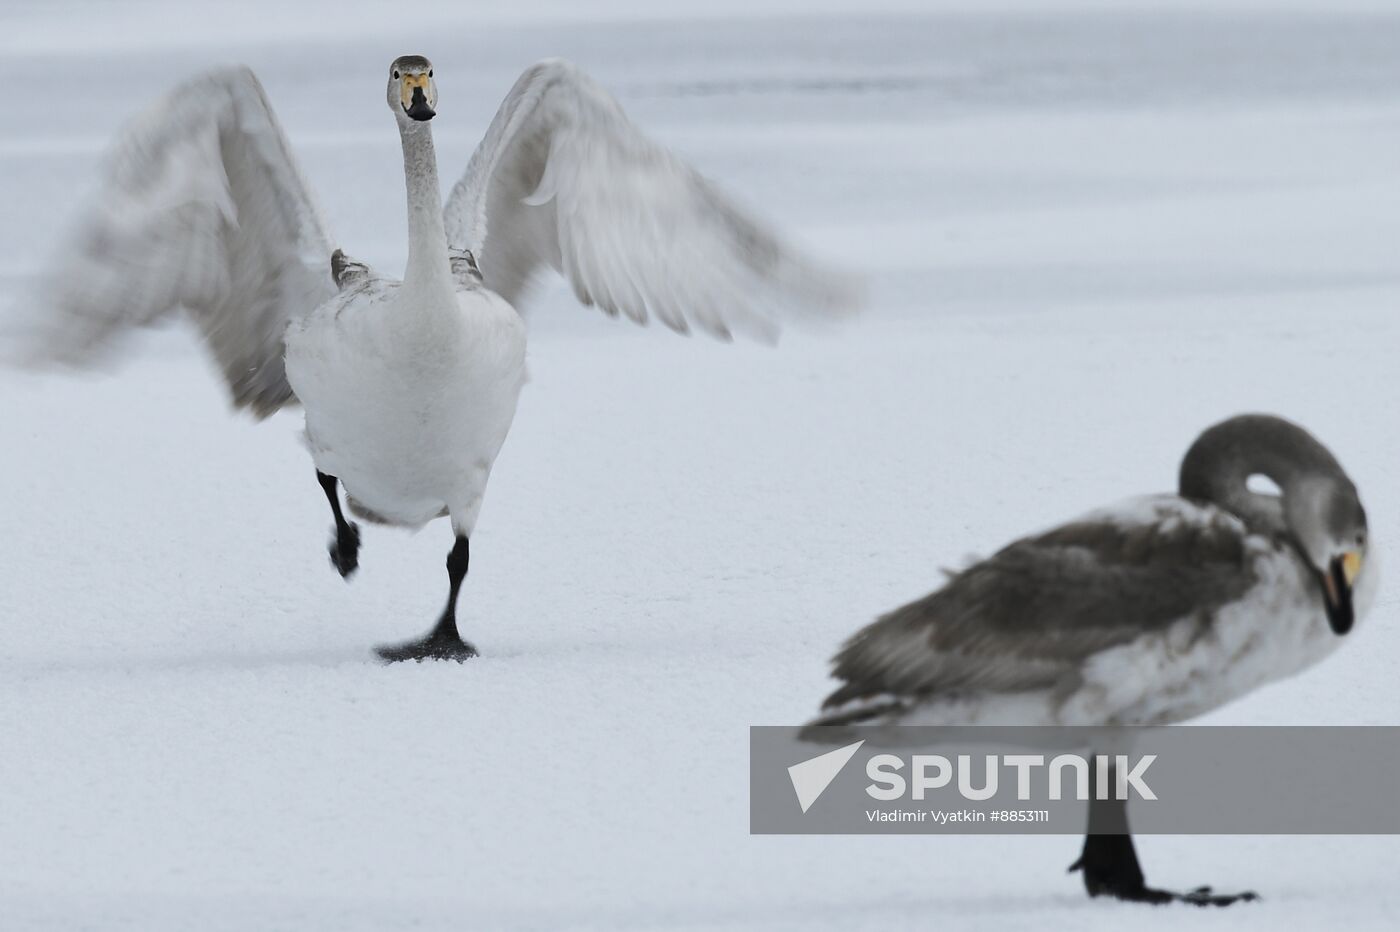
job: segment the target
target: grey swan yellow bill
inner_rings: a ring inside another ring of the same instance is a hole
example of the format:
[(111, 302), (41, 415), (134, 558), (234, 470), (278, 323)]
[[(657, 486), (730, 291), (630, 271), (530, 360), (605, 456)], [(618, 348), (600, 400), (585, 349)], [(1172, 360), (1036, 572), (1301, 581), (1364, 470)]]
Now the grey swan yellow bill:
[(433, 64), (417, 55), (395, 59), (387, 75), (387, 100), (401, 138), (408, 205), (408, 259), (402, 280), (379, 274), (337, 249), (258, 78), (244, 66), (210, 71), (176, 88), (123, 131), (107, 163), (104, 180), (70, 247), (49, 275), (26, 341), (27, 362), (90, 365), (130, 330), (184, 311), (194, 320), (225, 377), (235, 405), (263, 418), (298, 401), (304, 409), (306, 437), (336, 525), (330, 548), (333, 566), (347, 579), (358, 567), (359, 528), (342, 513), (338, 487), (343, 484), (349, 509), (365, 520), (414, 528), (446, 515), (453, 531), (446, 606), (429, 636), (378, 651), (385, 660), (471, 657), (477, 652), (459, 634), (456, 607), (489, 474), (508, 433), (526, 375), (526, 329), (518, 311), (532, 277), (546, 265), (566, 277), (579, 301), (643, 324), (653, 317), (680, 334), (696, 329), (727, 341), (733, 333), (773, 342), (783, 322), (837, 317), (857, 308), (858, 289), (850, 275), (802, 256), (673, 154), (641, 134), (607, 92), (570, 63), (551, 59), (531, 67), (516, 81), (444, 206), (430, 124), (439, 106)]
[[(1138, 498), (1020, 540), (955, 574), (937, 591), (879, 618), (849, 639), (834, 659), (834, 676), (843, 683), (825, 700), (823, 713), (802, 732), (806, 740), (828, 742), (850, 726), (917, 725), (1133, 726), (1178, 723), (1210, 711), (1268, 683), (1297, 673), (1334, 652), (1373, 602), (1377, 576), (1364, 511), (1356, 488), (1330, 451), (1301, 427), (1275, 416), (1242, 414), (1209, 428), (1193, 443), (1181, 464), (1177, 494)], [(1088, 893), (1130, 900), (1226, 905), (1254, 894), (1218, 895), (1205, 888), (1182, 894), (1147, 887), (1127, 826), (1125, 802), (1093, 800), (1079, 868)], [(1278, 494), (1250, 489), (1254, 476), (1271, 479)]]

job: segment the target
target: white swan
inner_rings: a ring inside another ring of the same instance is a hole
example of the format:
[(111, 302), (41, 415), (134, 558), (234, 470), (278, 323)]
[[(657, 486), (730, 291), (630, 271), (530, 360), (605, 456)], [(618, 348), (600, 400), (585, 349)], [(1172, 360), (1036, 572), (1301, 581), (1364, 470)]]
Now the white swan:
[(527, 70), (512, 89), (443, 209), (430, 125), (438, 101), (432, 65), (422, 56), (404, 56), (392, 63), (386, 93), (402, 139), (408, 203), (409, 255), (402, 282), (382, 277), (336, 250), (258, 81), (246, 67), (209, 72), (180, 86), (124, 132), (111, 159), (106, 182), (74, 246), (52, 275), (32, 359), (82, 364), (92, 360), (123, 332), (184, 307), (196, 321), (226, 377), (235, 404), (263, 417), (299, 399), (304, 408), (308, 442), (336, 521), (331, 561), (346, 578), (357, 568), (359, 532), (341, 512), (336, 481), (344, 484), (350, 509), (367, 520), (412, 527), (449, 515), (456, 539), (448, 558), (449, 598), (436, 627), (425, 639), (378, 651), (384, 659), (467, 658), (476, 652), (458, 633), (455, 608), (488, 476), (512, 422), (525, 376), (526, 330), (514, 307), (537, 267), (547, 264), (566, 276), (580, 300), (643, 324), (651, 314), (681, 333), (693, 326), (724, 339), (735, 331), (771, 341), (784, 313), (836, 314), (854, 306), (848, 281), (799, 257), (674, 156), (638, 133), (609, 95), (569, 63), (548, 60)]

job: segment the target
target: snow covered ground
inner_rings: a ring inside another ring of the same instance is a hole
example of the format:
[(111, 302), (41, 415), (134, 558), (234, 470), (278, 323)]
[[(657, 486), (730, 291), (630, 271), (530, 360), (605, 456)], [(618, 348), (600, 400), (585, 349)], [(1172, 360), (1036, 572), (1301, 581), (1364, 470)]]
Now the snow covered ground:
[[(155, 334), (110, 378), (0, 376), (0, 927), (23, 928), (616, 928), (755, 929), (1305, 927), (1393, 928), (1400, 920), (1397, 838), (1140, 838), (1148, 878), (1163, 886), (1254, 887), (1265, 901), (1209, 915), (1088, 901), (1072, 874), (1077, 838), (752, 837), (747, 834), (747, 726), (803, 722), (827, 690), (826, 659), (855, 627), (938, 583), (938, 568), (1106, 501), (1173, 487), (1179, 457), (1202, 426), (1247, 408), (1283, 413), (1314, 429), (1358, 480), (1379, 544), (1400, 555), (1396, 354), (1400, 344), (1400, 18), (1376, 4), (1236, 2), (1161, 14), (1149, 4), (971, 4), (751, 2), (666, 8), (621, 2), (580, 14), (565, 4), (531, 3), (504, 17), (445, 2), (290, 10), (259, 0), (236, 17), (153, 1), (127, 7), (68, 0), (9, 4), (0, 16), (0, 82), (12, 90), (0, 114), (0, 288), (15, 301), (61, 233), (113, 128), (180, 76), (217, 60), (256, 66), (347, 251), (393, 267), (404, 260), (402, 185), (395, 137), (382, 101), (383, 65), (403, 51), (433, 56), (442, 96), (437, 134), (447, 177), (462, 165), (515, 74), (539, 56), (571, 56), (615, 90), (638, 121), (811, 246), (871, 274), (872, 312), (838, 332), (791, 335), (777, 351), (685, 339), (604, 319), (551, 287), (532, 314), (531, 383), (494, 477), (474, 547), (464, 624), (484, 656), (466, 666), (377, 666), (368, 645), (418, 634), (441, 606), (448, 530), (367, 531), (360, 575), (347, 587), (326, 564), (329, 516), (289, 414), (259, 426), (226, 416), (221, 388), (183, 330)], [(1214, 714), (1218, 723), (1394, 724), (1400, 722), (1400, 607), (1385, 586), (1377, 609), (1327, 664)]]

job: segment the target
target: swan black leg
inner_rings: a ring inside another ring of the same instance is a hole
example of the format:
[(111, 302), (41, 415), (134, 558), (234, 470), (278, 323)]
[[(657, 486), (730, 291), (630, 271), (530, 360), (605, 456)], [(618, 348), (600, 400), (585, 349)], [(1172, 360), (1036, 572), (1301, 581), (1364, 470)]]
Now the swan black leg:
[(476, 648), (462, 640), (457, 630), (456, 605), (461, 585), (467, 574), (469, 561), (469, 542), (467, 536), (457, 536), (446, 562), (450, 586), (447, 604), (435, 628), (423, 639), (405, 644), (376, 648), (377, 654), (387, 662), (434, 659), (463, 661), (477, 655)]
[[(1068, 870), (1082, 870), (1086, 890), (1091, 897), (1109, 896), (1122, 900), (1157, 904), (1180, 902), (1203, 906), (1226, 906), (1237, 902), (1257, 900), (1257, 894), (1250, 892), (1224, 895), (1213, 894), (1210, 887), (1201, 887), (1185, 893), (1155, 889), (1147, 886), (1128, 826), (1126, 800), (1098, 800), (1096, 781), (1092, 781), (1088, 824), (1083, 848), (1079, 858)], [(1116, 775), (1110, 770), (1109, 787), (1116, 786)]]
[(318, 471), (317, 477), (330, 505), (335, 522), (334, 535), (329, 545), (329, 553), (332, 564), (343, 578), (347, 579), (358, 569), (358, 553), (360, 538), (358, 525), (346, 520), (342, 511), (337, 490), (337, 478)]

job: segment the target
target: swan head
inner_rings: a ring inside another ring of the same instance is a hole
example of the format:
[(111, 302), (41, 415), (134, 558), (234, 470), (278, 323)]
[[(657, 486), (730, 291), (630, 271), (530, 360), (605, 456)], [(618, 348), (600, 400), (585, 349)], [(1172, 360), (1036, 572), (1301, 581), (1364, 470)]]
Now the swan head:
[(1285, 517), (1296, 543), (1321, 580), (1328, 619), (1336, 634), (1347, 634), (1354, 621), (1352, 593), (1365, 562), (1367, 547), (1367, 520), (1354, 486), (1344, 478), (1328, 476), (1310, 476), (1299, 481), (1285, 492), (1284, 505)]
[[(1245, 414), (1228, 419), (1202, 432), (1182, 461), (1178, 491), (1183, 498), (1209, 502), (1235, 514), (1254, 532), (1288, 540), (1317, 581), (1329, 624), (1338, 636), (1350, 632), (1358, 612), (1352, 592), (1362, 593), (1361, 608), (1365, 608), (1376, 582), (1375, 560), (1368, 561), (1368, 520), (1356, 487), (1331, 452), (1302, 427), (1273, 415)], [(1248, 483), (1257, 476), (1271, 480), (1275, 492), (1252, 489)]]
[(387, 93), (388, 104), (398, 119), (425, 122), (431, 120), (436, 114), (437, 94), (431, 62), (425, 57), (417, 55), (407, 55), (396, 58), (391, 65)]

